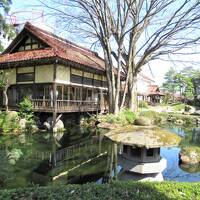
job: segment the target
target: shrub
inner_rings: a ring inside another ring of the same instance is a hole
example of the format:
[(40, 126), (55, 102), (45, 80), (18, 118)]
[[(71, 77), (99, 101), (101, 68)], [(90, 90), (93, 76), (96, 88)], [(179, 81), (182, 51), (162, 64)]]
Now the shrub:
[(28, 98), (24, 98), (22, 102), (20, 102), (19, 107), (19, 115), (21, 118), (25, 118), (27, 121), (32, 122), (34, 117), (33, 108), (33, 106), (31, 100)]
[(0, 199), (40, 199), (59, 200), (70, 199), (93, 200), (120, 200), (124, 199), (139, 200), (145, 200), (149, 199), (156, 200), (165, 200), (169, 199), (186, 200), (191, 199), (198, 200), (200, 196), (200, 183), (189, 183), (167, 182), (158, 183), (144, 182), (137, 182), (131, 181), (125, 182), (113, 182), (109, 184), (96, 184), (92, 183), (83, 185), (64, 185), (43, 187), (25, 188), (16, 189), (8, 190), (2, 190), (0, 193)]
[(139, 116), (145, 117), (149, 118), (152, 122), (154, 124), (159, 124), (165, 122), (167, 119), (167, 115), (168, 117), (167, 113), (160, 113), (153, 111), (143, 111), (141, 112), (140, 112)]
[(139, 100), (139, 107), (142, 108), (148, 108), (148, 103), (145, 101), (141, 100), (140, 102)]
[(11, 112), (1, 112), (0, 115), (0, 129), (3, 134), (17, 132), (19, 128), (19, 118), (17, 112), (9, 111)]
[(185, 106), (187, 105), (184, 104), (176, 104), (172, 105), (172, 106), (175, 111), (184, 111), (185, 110)]
[(112, 124), (120, 124), (122, 125), (133, 124), (136, 117), (135, 113), (131, 111), (128, 109), (123, 109), (120, 113), (116, 115), (112, 114), (108, 114), (104, 116), (100, 116), (100, 121)]

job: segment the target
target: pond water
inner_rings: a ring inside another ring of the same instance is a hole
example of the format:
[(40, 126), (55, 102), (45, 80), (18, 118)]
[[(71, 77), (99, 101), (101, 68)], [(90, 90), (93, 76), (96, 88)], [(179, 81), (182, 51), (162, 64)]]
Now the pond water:
[(175, 128), (173, 124), (163, 127), (166, 129), (177, 134), (183, 138), (179, 147), (167, 148), (161, 148), (161, 156), (165, 157), (167, 160), (167, 168), (164, 170), (163, 175), (165, 180), (170, 180), (182, 182), (196, 182), (200, 181), (200, 165), (193, 165), (191, 166), (187, 165), (179, 164), (179, 153), (181, 149), (181, 147), (188, 146), (199, 146), (200, 144), (200, 126), (199, 128), (189, 127), (176, 127)]
[[(99, 183), (106, 182), (112, 173), (111, 169), (109, 151), (110, 147), (110, 143), (97, 134), (82, 130), (78, 127), (72, 127), (64, 133), (52, 134), (53, 133), (22, 134), (18, 136), (0, 136), (0, 188), (10, 188), (23, 187), (35, 185), (44, 185), (74, 183), (80, 183), (80, 184), (93, 181)], [(178, 159), (180, 148), (162, 148), (161, 151), (162, 156), (166, 158), (169, 164), (163, 173), (165, 180), (186, 181), (200, 181), (200, 170), (199, 166), (192, 167), (188, 166), (179, 166)], [(190, 145), (200, 145), (200, 135), (199, 131), (192, 131), (192, 128), (183, 128), (171, 126), (165, 127), (166, 128), (182, 136), (183, 138), (181, 146)]]

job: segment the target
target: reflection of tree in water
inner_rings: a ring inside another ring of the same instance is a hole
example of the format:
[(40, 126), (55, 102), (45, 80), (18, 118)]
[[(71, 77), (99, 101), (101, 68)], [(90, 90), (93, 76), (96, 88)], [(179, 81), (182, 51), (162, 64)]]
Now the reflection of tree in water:
[(3, 188), (11, 179), (11, 182), (14, 176), (13, 169), (11, 165), (9, 163), (9, 159), (8, 161), (6, 150), (0, 150), (0, 159), (1, 157), (0, 166), (0, 188)]
[(200, 144), (200, 127), (198, 128), (194, 128), (192, 131), (192, 138), (191, 142), (195, 144)]

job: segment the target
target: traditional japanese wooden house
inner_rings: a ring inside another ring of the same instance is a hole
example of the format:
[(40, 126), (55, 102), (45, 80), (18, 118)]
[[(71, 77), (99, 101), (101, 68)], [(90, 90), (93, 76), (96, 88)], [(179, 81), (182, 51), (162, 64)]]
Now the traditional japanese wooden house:
[[(24, 97), (28, 97), (32, 100), (35, 112), (47, 112), (51, 113), (56, 111), (58, 113), (83, 112), (98, 111), (107, 109), (107, 87), (106, 74), (104, 60), (96, 53), (39, 28), (27, 22), (22, 30), (4, 52), (0, 56), (0, 70), (4, 70), (8, 75), (9, 87), (8, 91), (9, 103), (9, 107), (17, 109), (17, 105), (21, 102)], [(0, 107), (4, 106), (3, 96), (1, 91), (0, 96)]]
[(148, 90), (148, 102), (153, 105), (162, 103), (163, 97), (164, 99), (165, 94), (161, 92), (159, 86), (157, 85), (149, 85)]

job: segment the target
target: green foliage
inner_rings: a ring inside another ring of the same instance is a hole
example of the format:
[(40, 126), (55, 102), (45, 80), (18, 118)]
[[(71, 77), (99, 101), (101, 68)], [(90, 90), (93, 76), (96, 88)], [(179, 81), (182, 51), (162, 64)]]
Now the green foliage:
[(184, 124), (189, 125), (196, 124), (196, 118), (195, 116), (187, 115), (180, 114), (176, 113), (171, 113), (168, 117), (168, 121), (170, 121), (174, 123), (175, 123), (180, 120), (183, 121)]
[(200, 183), (189, 183), (167, 182), (158, 183), (144, 182), (139, 182), (130, 181), (126, 182), (113, 182), (109, 184), (103, 184), (101, 185), (92, 183), (83, 185), (64, 185), (44, 187), (24, 188), (9, 190), (4, 190), (0, 192), (0, 199), (42, 199), (57, 200), (70, 199), (93, 200), (120, 200), (124, 199), (139, 200), (145, 200), (149, 199), (156, 200), (166, 200), (170, 199), (185, 200), (191, 199), (198, 200), (200, 196)]
[(185, 106), (187, 105), (183, 104), (173, 104), (172, 107), (175, 111), (184, 111), (185, 110)]
[(34, 115), (33, 110), (33, 106), (31, 100), (28, 98), (24, 98), (22, 102), (20, 102), (19, 107), (19, 114), (21, 118), (25, 118), (27, 121), (32, 122), (33, 120)]
[(13, 165), (15, 165), (18, 160), (19, 160), (22, 155), (23, 157), (23, 154), (21, 150), (22, 149), (17, 149), (16, 148), (12, 149), (12, 150), (7, 152), (7, 156), (10, 164)]
[(12, 112), (1, 112), (0, 115), (0, 130), (1, 130), (3, 134), (14, 133), (18, 131), (19, 127), (19, 118), (17, 114), (18, 113), (12, 114)]
[(139, 102), (139, 107), (142, 108), (148, 108), (148, 103), (146, 101), (142, 100), (140, 101)]
[(122, 125), (133, 124), (136, 117), (135, 113), (127, 109), (123, 109), (118, 115), (110, 114), (103, 116), (100, 117), (100, 119), (103, 123), (104, 122), (112, 124), (120, 124)]
[(173, 68), (169, 68), (171, 69), (165, 74), (164, 80), (165, 78), (165, 84), (164, 82), (163, 86), (167, 91), (171, 93), (176, 93), (174, 92), (178, 91), (178, 85), (175, 81), (175, 76), (177, 73)]
[(6, 74), (5, 71), (1, 70), (0, 71), (0, 90), (4, 90), (5, 87), (9, 84), (8, 81), (8, 77), (9, 73), (7, 72)]
[(1, 155), (0, 170), (1, 168), (0, 173), (0, 188), (2, 188), (10, 181), (8, 180), (12, 180), (13, 175), (13, 171), (11, 167), (7, 158), (7, 154), (5, 150), (0, 150)]
[(192, 68), (185, 68), (179, 72), (178, 72), (171, 68), (165, 75), (165, 82), (163, 85), (163, 87), (170, 93), (176, 94), (174, 93), (180, 93), (181, 96), (183, 96), (188, 99), (193, 99), (194, 97), (194, 87), (192, 79), (196, 71)]
[(150, 111), (150, 110), (148, 111), (143, 111), (139, 113), (139, 116), (145, 117), (151, 120), (152, 123), (157, 125), (158, 124), (165, 122), (167, 118), (167, 113), (159, 113), (154, 111)]
[[(7, 14), (9, 11), (10, 6), (11, 2), (11, 0), (0, 0), (0, 37), (7, 38), (9, 40), (16, 36), (14, 35), (16, 34), (14, 30), (14, 27), (13, 26), (6, 23), (6, 19), (4, 18), (5, 14)], [(0, 40), (0, 52), (4, 49), (2, 45), (2, 43)]]

